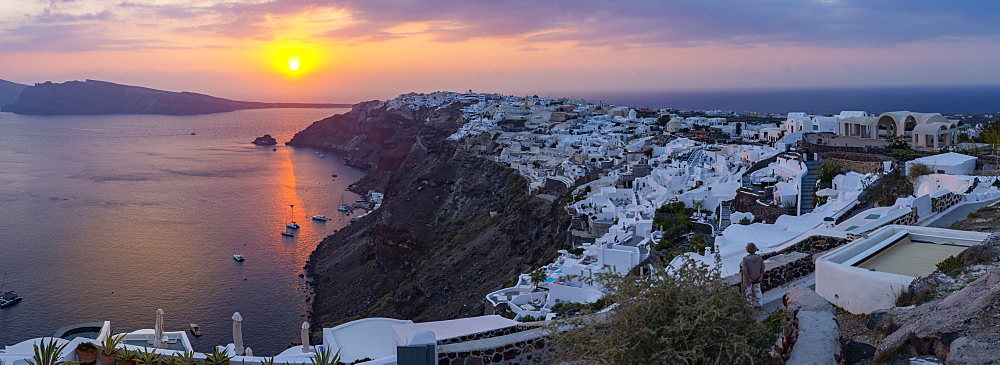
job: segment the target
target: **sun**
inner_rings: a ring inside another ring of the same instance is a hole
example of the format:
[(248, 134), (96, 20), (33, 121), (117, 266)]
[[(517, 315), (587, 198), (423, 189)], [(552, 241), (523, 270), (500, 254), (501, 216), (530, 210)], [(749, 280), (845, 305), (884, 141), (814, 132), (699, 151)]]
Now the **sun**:
[(304, 44), (283, 44), (285, 45), (272, 46), (269, 51), (269, 63), (274, 70), (292, 77), (297, 77), (314, 71), (320, 66), (320, 54), (318, 47)]

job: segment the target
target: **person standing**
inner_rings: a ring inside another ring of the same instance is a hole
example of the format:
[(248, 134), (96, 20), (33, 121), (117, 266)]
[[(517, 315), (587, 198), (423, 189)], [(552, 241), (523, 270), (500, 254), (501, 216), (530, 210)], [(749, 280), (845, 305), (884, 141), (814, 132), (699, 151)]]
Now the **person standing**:
[(759, 306), (762, 298), (761, 285), (764, 275), (764, 267), (763, 258), (757, 253), (758, 249), (755, 244), (751, 242), (746, 245), (746, 250), (748, 254), (742, 260), (740, 264), (741, 280), (743, 288), (746, 294), (755, 296)]

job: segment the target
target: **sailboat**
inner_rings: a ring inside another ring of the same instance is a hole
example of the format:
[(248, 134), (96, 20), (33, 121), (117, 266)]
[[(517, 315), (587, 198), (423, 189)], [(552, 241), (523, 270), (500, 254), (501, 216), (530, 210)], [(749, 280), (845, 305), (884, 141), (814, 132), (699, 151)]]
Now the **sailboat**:
[(350, 212), (353, 210), (351, 206), (344, 203), (343, 197), (344, 193), (342, 192), (340, 203), (338, 207), (338, 211), (345, 212)]
[[(295, 221), (291, 221), (291, 223), (286, 224), (286, 227), (292, 229), (298, 229), (301, 227)], [(293, 215), (294, 209), (294, 205), (290, 205), (291, 209), (292, 209), (292, 213), (289, 214), (292, 215)]]
[(3, 292), (3, 288), (5, 284), (7, 274), (5, 271), (4, 277), (2, 281), (0, 281), (0, 293), (4, 293), (0, 297), (0, 308), (6, 308), (14, 305), (21, 301), (23, 298), (19, 296), (12, 291)]

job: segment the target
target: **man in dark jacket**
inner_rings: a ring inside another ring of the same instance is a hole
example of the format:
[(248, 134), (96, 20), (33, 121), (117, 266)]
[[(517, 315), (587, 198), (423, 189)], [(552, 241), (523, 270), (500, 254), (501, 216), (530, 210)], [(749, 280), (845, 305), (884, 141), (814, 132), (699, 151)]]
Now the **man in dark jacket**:
[(754, 243), (748, 243), (746, 247), (747, 254), (742, 260), (740, 264), (741, 280), (743, 288), (747, 295), (752, 295), (756, 297), (759, 305), (762, 297), (761, 289), (760, 285), (763, 279), (764, 273), (764, 267), (763, 258), (759, 255), (755, 253), (759, 250)]

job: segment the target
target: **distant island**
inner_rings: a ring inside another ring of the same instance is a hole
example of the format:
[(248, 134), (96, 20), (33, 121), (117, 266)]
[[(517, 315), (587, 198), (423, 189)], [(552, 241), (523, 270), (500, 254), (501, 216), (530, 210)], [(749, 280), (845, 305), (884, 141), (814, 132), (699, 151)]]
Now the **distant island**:
[(4, 80), (0, 80), (0, 107), (16, 102), (22, 90), (29, 86)]
[(173, 92), (93, 80), (58, 83), (46, 82), (24, 88), (16, 101), (1, 107), (0, 111), (22, 114), (61, 115), (86, 114), (142, 114), (191, 115), (216, 113), (247, 109), (282, 108), (327, 108), (348, 107), (352, 104), (302, 103), (274, 103), (237, 101), (189, 92)]

